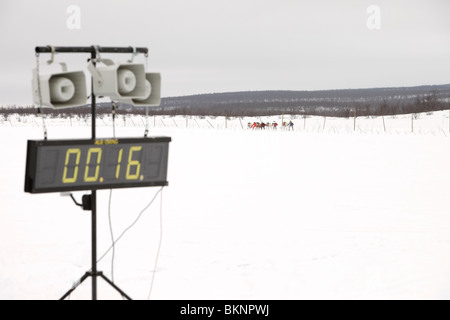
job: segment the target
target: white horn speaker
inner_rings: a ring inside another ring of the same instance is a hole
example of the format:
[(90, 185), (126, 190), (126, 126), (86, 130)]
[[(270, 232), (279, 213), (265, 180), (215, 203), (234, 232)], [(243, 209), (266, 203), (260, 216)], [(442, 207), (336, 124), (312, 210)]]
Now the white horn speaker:
[[(86, 80), (84, 72), (80, 71), (74, 72), (64, 72), (55, 74), (39, 75), (39, 80), (38, 77), (37, 70), (33, 69), (32, 89), (33, 91), (33, 100), (36, 105), (40, 103), (44, 106), (56, 109), (58, 109), (85, 106), (87, 101), (87, 97)], [(39, 95), (39, 85), (40, 87), (40, 98)]]
[(115, 64), (113, 61), (106, 59), (100, 60), (107, 66), (101, 67), (95, 67), (92, 61), (88, 64), (88, 68), (93, 77), (94, 90), (94, 94), (98, 96), (104, 96), (109, 97), (113, 100), (119, 100), (140, 98), (144, 98), (146, 95), (145, 68), (144, 64), (122, 63)]
[(145, 75), (146, 91), (145, 98), (127, 99), (121, 101), (130, 104), (136, 107), (146, 107), (159, 106), (161, 102), (161, 73), (146, 73)]

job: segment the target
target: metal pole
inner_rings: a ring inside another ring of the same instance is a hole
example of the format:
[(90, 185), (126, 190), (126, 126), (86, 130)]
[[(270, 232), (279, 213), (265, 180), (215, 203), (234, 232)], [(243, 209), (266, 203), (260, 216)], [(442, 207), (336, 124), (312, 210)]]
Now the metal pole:
[[(91, 224), (92, 228), (92, 300), (97, 300), (97, 237), (97, 200), (97, 192), (93, 189), (91, 194), (92, 214), (92, 220)], [(92, 140), (96, 140), (96, 97), (94, 93), (94, 89), (93, 85), (94, 82), (92, 78), (91, 99), (92, 127)], [(96, 59), (96, 51), (94, 47), (92, 47), (91, 55), (91, 59)]]
[[(94, 93), (94, 81), (92, 77), (91, 93), (91, 105), (92, 125), (92, 140), (95, 140), (96, 138), (96, 97)], [(96, 59), (96, 53), (95, 48), (91, 48), (93, 49), (91, 52), (91, 58), (92, 60)], [(95, 63), (94, 61), (94, 65), (95, 67)]]
[(91, 197), (92, 205), (92, 300), (97, 300), (97, 272), (98, 274), (97, 267), (97, 216), (96, 218), (97, 210), (97, 202), (96, 204), (97, 193), (96, 191), (92, 191)]
[[(95, 54), (95, 49), (94, 45), (89, 47), (54, 47), (54, 53), (88, 53)], [(130, 47), (99, 47), (98, 50), (101, 53), (133, 53), (135, 48)], [(51, 53), (53, 49), (49, 46), (44, 46), (42, 47), (36, 47), (35, 49), (36, 53)], [(140, 47), (136, 47), (136, 53), (147, 54), (148, 52), (148, 48)]]

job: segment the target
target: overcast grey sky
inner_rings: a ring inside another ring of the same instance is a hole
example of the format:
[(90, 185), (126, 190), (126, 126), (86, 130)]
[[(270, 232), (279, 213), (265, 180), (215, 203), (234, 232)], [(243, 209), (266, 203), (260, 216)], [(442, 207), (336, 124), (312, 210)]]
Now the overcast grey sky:
[[(0, 0), (0, 37), (2, 50), (0, 62), (0, 104), (31, 104), (31, 70), (35, 65), (34, 47), (38, 45), (73, 46), (147, 46), (150, 50), (149, 66), (151, 71), (161, 72), (163, 77), (163, 97), (202, 93), (257, 90), (318, 90), (322, 89), (403, 86), (450, 83), (450, 0), (242, 0), (59, 0), (50, 1)], [(58, 54), (57, 61), (68, 61), (70, 70), (85, 69), (87, 56)], [(366, 11), (370, 5), (377, 5), (381, 10), (380, 30), (370, 30), (366, 22), (373, 16)], [(70, 4), (80, 7), (80, 29), (70, 30), (66, 24), (71, 15), (66, 12)], [(129, 56), (118, 56), (116, 60), (127, 60)], [(41, 55), (41, 61), (47, 60), (49, 55)]]

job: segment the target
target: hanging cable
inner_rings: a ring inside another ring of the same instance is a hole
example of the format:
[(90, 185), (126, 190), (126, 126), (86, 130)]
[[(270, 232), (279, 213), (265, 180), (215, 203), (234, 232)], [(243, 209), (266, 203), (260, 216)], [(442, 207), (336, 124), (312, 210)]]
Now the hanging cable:
[(97, 261), (98, 264), (112, 249), (114, 244), (115, 246), (119, 240), (120, 241), (123, 236), (137, 223), (143, 214), (153, 203), (157, 197), (162, 191), (164, 187), (163, 187), (158, 190), (158, 191), (147, 206), (140, 212), (138, 216), (132, 224), (124, 230), (121, 234), (114, 242)]
[(161, 188), (160, 199), (160, 234), (159, 243), (156, 256), (155, 261), (150, 288), (147, 300), (150, 300), (153, 288), (156, 271), (157, 270), (158, 260), (159, 259), (162, 242), (163, 232), (163, 209), (162, 211), (163, 205), (163, 188)]
[(43, 130), (44, 140), (47, 140), (48, 136), (48, 132), (43, 111), (42, 104), (42, 97), (40, 81), (40, 68), (39, 53), (36, 53), (36, 65), (37, 79), (38, 95), (39, 105), (37, 111), (38, 117), (42, 118), (42, 122)]
[(148, 71), (148, 57), (149, 57), (148, 53), (149, 52), (145, 53), (145, 69), (147, 73)]
[[(111, 279), (114, 284), (114, 273), (115, 251), (115, 242), (112, 224), (111, 210), (112, 198), (113, 191), (114, 190), (110, 189), (109, 199), (108, 206), (108, 216), (110, 233), (112, 246), (111, 268)], [(113, 136), (114, 140), (116, 137), (115, 125), (116, 111), (117, 105), (113, 100), (112, 103), (112, 118)]]
[(111, 211), (112, 195), (113, 191), (114, 190), (110, 189), (109, 199), (108, 212), (108, 216), (110, 233), (112, 245), (112, 249), (111, 266), (111, 279), (114, 284), (114, 271), (115, 251), (115, 243), (113, 229), (112, 224)]
[(150, 108), (146, 107), (146, 119), (145, 128), (144, 137), (147, 137), (149, 132), (149, 109)]

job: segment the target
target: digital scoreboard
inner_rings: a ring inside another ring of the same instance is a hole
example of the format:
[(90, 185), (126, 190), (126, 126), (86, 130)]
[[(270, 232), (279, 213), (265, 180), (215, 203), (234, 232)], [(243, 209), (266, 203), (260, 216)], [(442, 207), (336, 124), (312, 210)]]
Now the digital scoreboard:
[(32, 193), (45, 193), (141, 187), (167, 186), (168, 157), (170, 138), (166, 137), (156, 138), (104, 139), (90, 140), (54, 140), (28, 141), (25, 186), (25, 192)]

